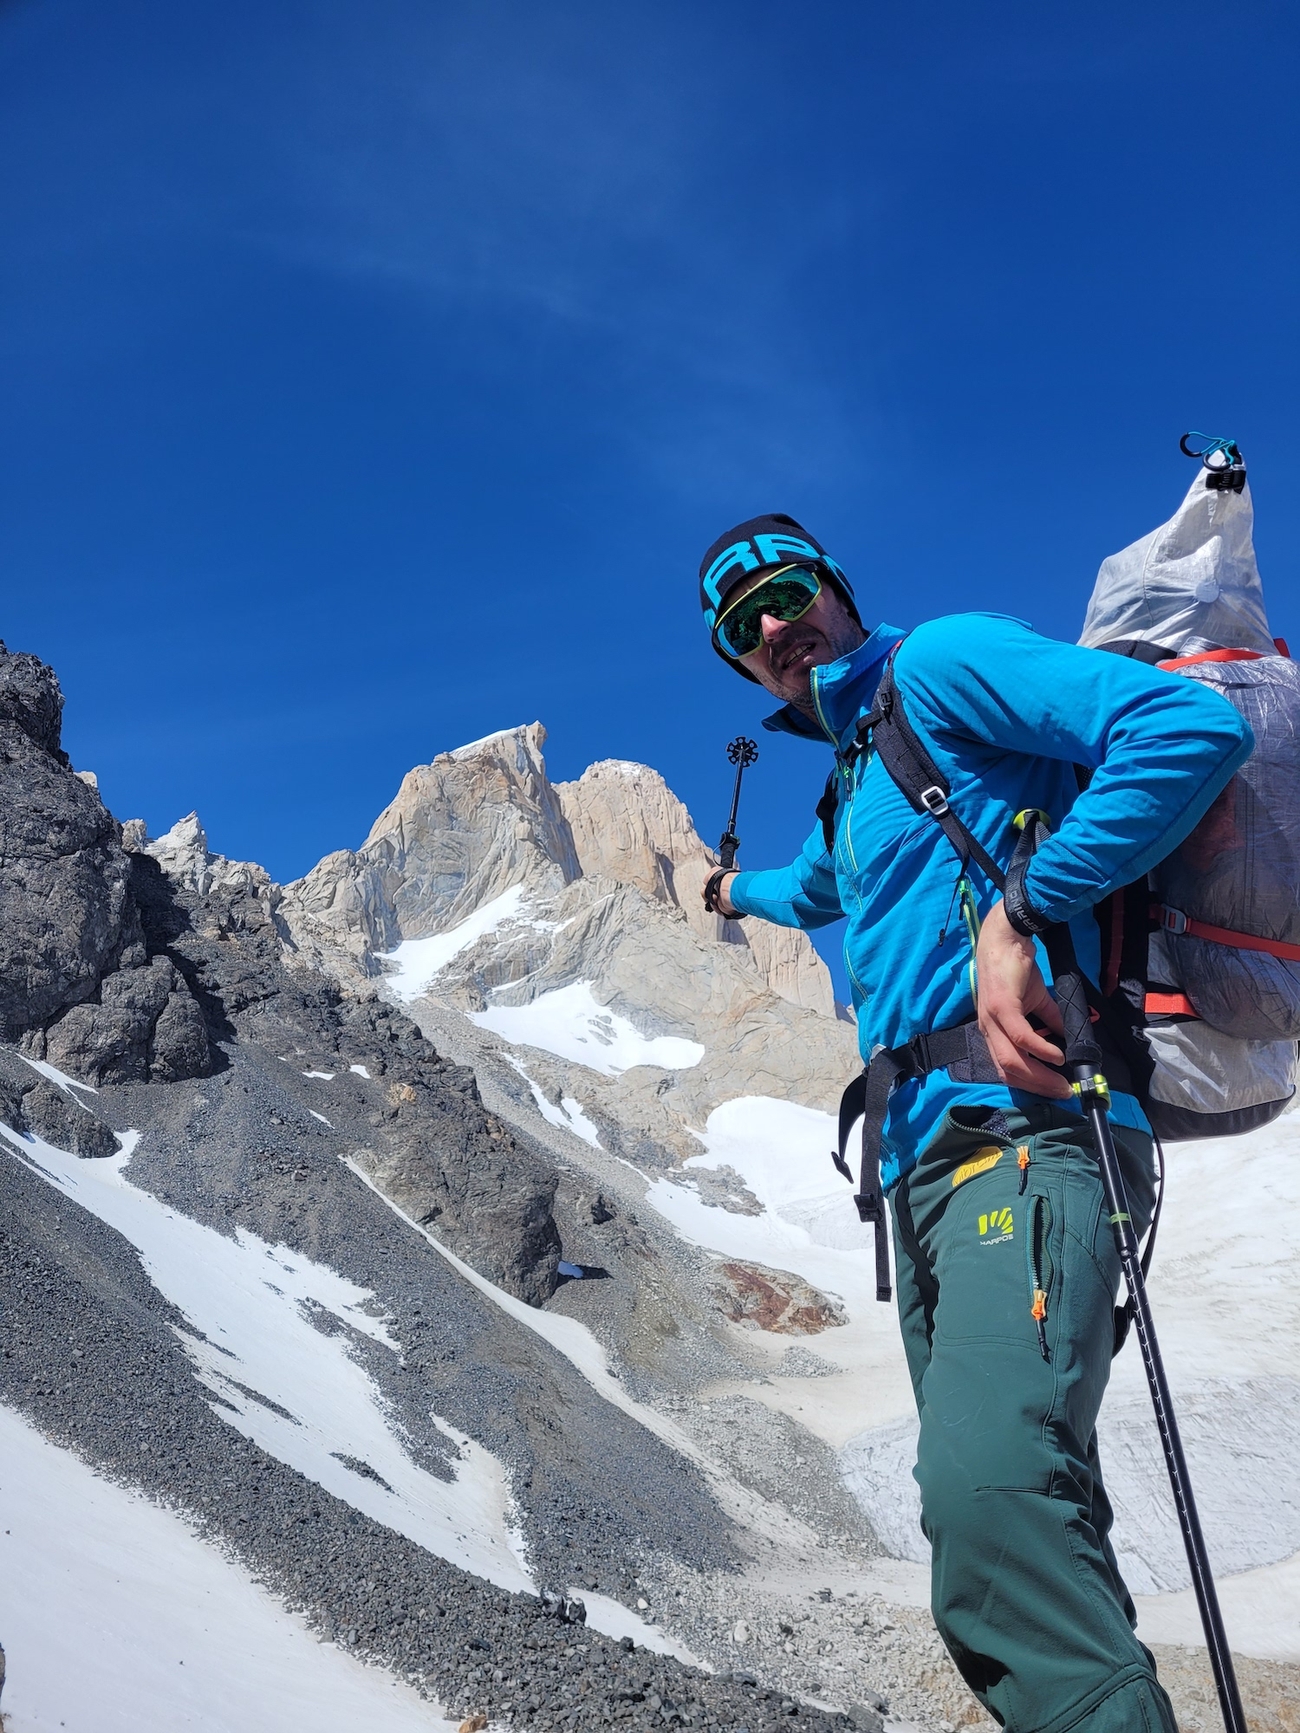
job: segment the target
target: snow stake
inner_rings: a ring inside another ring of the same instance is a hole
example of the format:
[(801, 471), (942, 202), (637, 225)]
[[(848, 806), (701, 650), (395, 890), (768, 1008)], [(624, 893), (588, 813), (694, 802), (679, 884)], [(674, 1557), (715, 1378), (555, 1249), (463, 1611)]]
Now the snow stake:
[(727, 746), (727, 755), (730, 763), (736, 766), (736, 775), (729, 818), (719, 844), (719, 854), (721, 869), (732, 870), (740, 841), (735, 832), (743, 773), (745, 769), (757, 760), (758, 750), (755, 741), (739, 735)]

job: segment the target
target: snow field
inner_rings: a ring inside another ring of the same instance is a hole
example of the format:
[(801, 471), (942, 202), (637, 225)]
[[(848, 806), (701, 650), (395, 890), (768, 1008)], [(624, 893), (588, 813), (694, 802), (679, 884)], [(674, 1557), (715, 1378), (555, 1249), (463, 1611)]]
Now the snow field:
[[(670, 1070), (695, 1067), (705, 1055), (704, 1045), (678, 1036), (643, 1036), (630, 1021), (596, 1001), (590, 981), (581, 981), (543, 993), (527, 1005), (491, 1007), (469, 1015), (469, 1020), (502, 1036), (509, 1044), (535, 1047), (610, 1077), (642, 1064)], [(383, 981), (386, 989), (399, 1004), (410, 1004), (432, 988), (438, 974), (465, 950), (506, 923), (522, 922), (540, 931), (554, 931), (556, 924), (527, 918), (525, 888), (517, 884), (475, 910), (464, 922), (444, 933), (403, 942), (390, 953), (378, 953), (378, 960), (391, 966)], [(544, 1103), (535, 1085), (534, 1092), (542, 1115), (594, 1143), (594, 1128), (583, 1129), (580, 1107), (575, 1118), (553, 1119), (554, 1104)]]
[(0, 1408), (0, 1617), (7, 1663), (4, 1721), (7, 1733), (60, 1729), (73, 1733), (162, 1733), (185, 1729), (215, 1733), (283, 1733), (291, 1727), (326, 1733), (439, 1733), (454, 1726), (386, 1672), (366, 1667), (332, 1644), (322, 1644), (236, 1566), (197, 1538), (178, 1517), (98, 1477), (74, 1455), (49, 1443), (11, 1409)]
[[(373, 1296), (325, 1266), (241, 1230), (231, 1239), (180, 1214), (131, 1183), (126, 1171), (137, 1138), (130, 1134), (117, 1157), (87, 1161), (0, 1126), (13, 1156), (131, 1241), (152, 1284), (178, 1307), (194, 1330), (178, 1332), (200, 1380), (222, 1400), (213, 1409), (222, 1420), (315, 1483), (440, 1557), (509, 1590), (532, 1590), (521, 1538), (514, 1527), (507, 1471), (492, 1454), (431, 1415), (448, 1440), (455, 1479), (445, 1482), (414, 1464), (378, 1389), (355, 1350), (360, 1339), (395, 1357), (399, 1350), (376, 1315)], [(346, 1328), (326, 1336), (311, 1321), (313, 1313), (330, 1315)], [(370, 1466), (379, 1481), (346, 1467), (343, 1456)]]
[(842, 1300), (850, 1316), (848, 1324), (817, 1335), (816, 1355), (852, 1377), (777, 1380), (770, 1384), (744, 1387), (754, 1398), (786, 1412), (838, 1450), (861, 1428), (890, 1422), (914, 1412), (893, 1309), (876, 1301), (869, 1233), (856, 1218), (851, 1189), (830, 1163), (838, 1129), (832, 1116), (779, 1098), (741, 1097), (715, 1108), (699, 1138), (705, 1152), (686, 1161), (683, 1170), (731, 1168), (764, 1208), (761, 1215), (741, 1215), (707, 1204), (693, 1186), (660, 1176), (648, 1187), (647, 1200), (689, 1242), (725, 1256), (795, 1273), (819, 1289)]

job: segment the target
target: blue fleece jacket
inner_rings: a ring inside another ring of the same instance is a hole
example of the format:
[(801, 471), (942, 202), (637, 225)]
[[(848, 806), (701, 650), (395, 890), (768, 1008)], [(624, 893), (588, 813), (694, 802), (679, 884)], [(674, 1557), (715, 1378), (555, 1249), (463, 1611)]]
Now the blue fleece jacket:
[[(901, 639), (894, 674), (908, 716), (951, 785), (950, 803), (994, 859), (1005, 868), (1014, 847), (1013, 814), (1034, 806), (1048, 813), (1053, 833), (1033, 861), (1024, 881), (1032, 903), (1053, 921), (1069, 920), (1081, 966), (1096, 979), (1101, 949), (1092, 907), (1112, 890), (1144, 876), (1189, 833), (1254, 745), (1249, 726), (1228, 701), (1197, 683), (1126, 658), (1041, 637), (1019, 620), (971, 613), (933, 620), (910, 633), (882, 625), (852, 655), (812, 671), (811, 691), (818, 724), (788, 706), (764, 725), (832, 744), (841, 773), (835, 849), (827, 853), (820, 824), (790, 867), (740, 873), (728, 892), (737, 910), (783, 925), (812, 930), (847, 916), (844, 953), (864, 1059), (878, 1046), (895, 1047), (917, 1033), (952, 1028), (974, 1015), (974, 920), (962, 920), (956, 895), (959, 864), (951, 844), (930, 816), (916, 813), (873, 753), (845, 768), (859, 718), (869, 713), (886, 658)], [(884, 1177), (888, 1186), (909, 1169), (950, 1108), (963, 1103), (1018, 1104), (1037, 1099), (999, 1085), (956, 1083), (940, 1070), (894, 1091), (886, 1127)], [(969, 878), (979, 916), (998, 896), (974, 866)], [(1117, 1095), (1111, 1112), (1120, 1123), (1146, 1125), (1136, 1101)], [(1079, 793), (1075, 764), (1093, 772), (1086, 791)]]

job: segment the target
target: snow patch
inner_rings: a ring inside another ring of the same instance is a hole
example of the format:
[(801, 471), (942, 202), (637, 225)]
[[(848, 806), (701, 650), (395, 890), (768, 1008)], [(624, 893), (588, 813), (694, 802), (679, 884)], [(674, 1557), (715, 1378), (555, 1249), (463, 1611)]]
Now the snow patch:
[(210, 1733), (280, 1733), (297, 1726), (321, 1733), (436, 1733), (454, 1727), (387, 1671), (367, 1667), (332, 1644), (323, 1644), (232, 1562), (198, 1539), (178, 1516), (100, 1478), (70, 1452), (52, 1445), (10, 1409), (0, 1407), (0, 1617), (6, 1654), (5, 1724), (16, 1732), (65, 1726), (83, 1733), (141, 1733), (141, 1729), (200, 1729)]
[[(1233, 1576), (1217, 1575), (1217, 1588), (1230, 1643), (1235, 1653), (1282, 1661), (1300, 1662), (1300, 1619), (1296, 1619), (1300, 1601), (1300, 1552), (1288, 1560)], [(1178, 1593), (1153, 1596), (1135, 1595), (1139, 1637), (1148, 1644), (1179, 1644), (1191, 1647), (1203, 1647), (1204, 1635), (1194, 1591), (1189, 1588)]]
[(742, 1257), (798, 1273), (819, 1287), (829, 1287), (852, 1306), (874, 1301), (874, 1271), (868, 1272), (862, 1255), (867, 1243), (851, 1202), (851, 1192), (829, 1159), (838, 1135), (833, 1116), (781, 1099), (742, 1096), (711, 1112), (704, 1131), (696, 1133), (706, 1152), (685, 1161), (685, 1170), (732, 1168), (763, 1206), (762, 1215), (745, 1216), (710, 1207), (694, 1189), (658, 1176), (652, 1183), (646, 1197), (688, 1240), (729, 1256)]
[(594, 1124), (586, 1114), (581, 1105), (573, 1096), (562, 1096), (559, 1109), (565, 1115), (570, 1129), (596, 1149), (602, 1148), (597, 1130)]
[(349, 1068), (350, 1073), (354, 1073), (362, 1077), (367, 1080), (370, 1080), (370, 1074), (366, 1066), (361, 1064), (351, 1064)]
[(589, 1591), (579, 1586), (572, 1586), (568, 1592), (572, 1597), (582, 1600), (587, 1610), (587, 1625), (603, 1635), (617, 1640), (627, 1636), (639, 1645), (676, 1658), (707, 1673), (712, 1673), (715, 1669), (698, 1657), (682, 1643), (656, 1625), (648, 1625), (635, 1613), (613, 1598)]
[(563, 1096), (558, 1106), (547, 1098), (541, 1088), (529, 1074), (522, 1063), (513, 1055), (508, 1054), (504, 1057), (528, 1085), (540, 1113), (548, 1123), (573, 1132), (596, 1149), (602, 1148), (597, 1130), (578, 1101), (572, 1096)]
[(304, 1077), (325, 1080), (332, 1080), (336, 1074), (317, 1070), (309, 1070), (301, 1073)]
[(327, 1118), (315, 1110), (309, 1110), (312, 1116), (319, 1120), (323, 1124), (332, 1130), (332, 1124)]
[(98, 1094), (97, 1087), (79, 1082), (70, 1077), (54, 1066), (45, 1061), (33, 1059), (23, 1054), (15, 1052), (14, 1056), (18, 1058), (66, 1092), (76, 1089)]
[(491, 1006), (482, 1012), (470, 1014), (470, 1021), (500, 1035), (511, 1044), (535, 1047), (610, 1077), (637, 1066), (648, 1065), (667, 1070), (688, 1069), (700, 1064), (706, 1049), (694, 1041), (672, 1036), (644, 1037), (628, 1020), (595, 1001), (590, 981), (581, 981), (553, 990), (522, 1006)]
[(521, 724), (511, 728), (505, 728), (451, 750), (445, 756), (459, 758), (503, 737), (520, 733), (527, 725)]
[[(132, 1242), (153, 1285), (182, 1312), (193, 1330), (177, 1329), (201, 1382), (221, 1400), (213, 1409), (226, 1423), (325, 1489), (435, 1554), (511, 1590), (531, 1589), (521, 1538), (514, 1532), (507, 1471), (491, 1453), (432, 1415), (451, 1443), (455, 1478), (448, 1483), (416, 1466), (391, 1423), (384, 1399), (364, 1366), (358, 1336), (385, 1353), (399, 1353), (370, 1293), (320, 1263), (240, 1229), (232, 1239), (194, 1221), (131, 1183), (125, 1171), (139, 1135), (128, 1134), (117, 1157), (88, 1161), (0, 1125), (0, 1135), (35, 1172)], [(350, 1472), (338, 1456), (366, 1462), (388, 1486)], [(324, 1312), (348, 1328), (327, 1336), (311, 1320)]]
[(403, 1003), (411, 1003), (426, 991), (438, 973), (460, 953), (507, 921), (520, 918), (525, 895), (523, 886), (516, 885), (484, 904), (457, 926), (447, 932), (417, 939), (405, 940), (390, 953), (378, 953), (378, 959), (393, 966), (385, 981), (388, 991)]

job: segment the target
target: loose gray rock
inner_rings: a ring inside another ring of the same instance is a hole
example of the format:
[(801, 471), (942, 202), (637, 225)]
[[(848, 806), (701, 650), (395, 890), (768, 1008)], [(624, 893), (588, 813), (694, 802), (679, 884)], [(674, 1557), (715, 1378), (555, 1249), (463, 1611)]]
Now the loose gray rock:
[(884, 1733), (885, 1724), (882, 1715), (875, 1709), (862, 1702), (855, 1702), (850, 1705), (848, 1713), (853, 1726), (860, 1733)]

